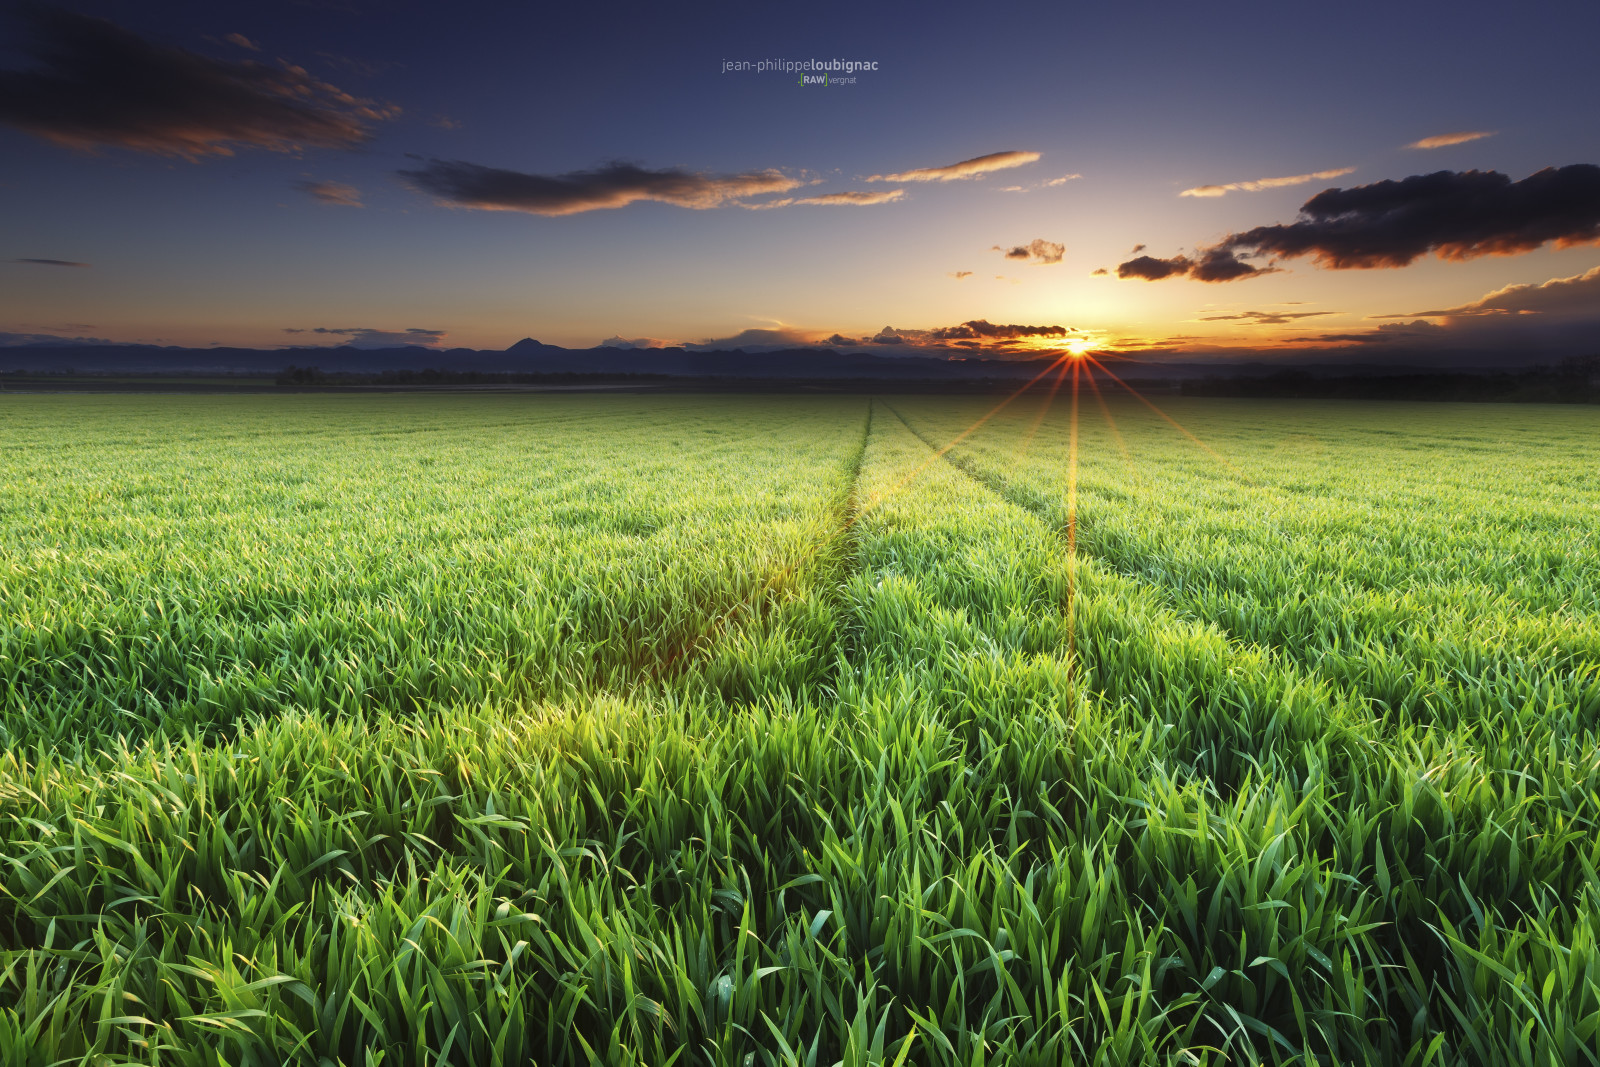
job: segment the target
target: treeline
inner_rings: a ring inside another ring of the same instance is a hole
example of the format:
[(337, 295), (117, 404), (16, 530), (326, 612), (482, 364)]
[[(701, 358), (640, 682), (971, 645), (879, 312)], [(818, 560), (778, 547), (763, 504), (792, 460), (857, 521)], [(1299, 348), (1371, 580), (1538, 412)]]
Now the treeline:
[(1554, 366), (1533, 368), (1519, 372), (1499, 371), (1477, 372), (1454, 371), (1372, 374), (1321, 375), (1299, 370), (1286, 370), (1263, 376), (1209, 376), (1181, 384), (1180, 392), (1187, 396), (1277, 398), (1549, 403), (1600, 403), (1600, 355), (1568, 359)]

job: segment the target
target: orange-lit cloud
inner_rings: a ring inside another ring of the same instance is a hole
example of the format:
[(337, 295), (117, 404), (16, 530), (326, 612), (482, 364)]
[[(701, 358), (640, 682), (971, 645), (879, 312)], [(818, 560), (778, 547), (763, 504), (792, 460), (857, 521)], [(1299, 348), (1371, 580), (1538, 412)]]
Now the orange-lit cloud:
[(1494, 136), (1495, 131), (1462, 131), (1423, 138), (1406, 146), (1411, 149), (1431, 149), (1456, 145)]
[[(397, 172), (414, 188), (432, 195), (441, 205), (486, 210), (513, 211), (549, 216), (561, 216), (601, 209), (619, 208), (640, 201), (657, 201), (697, 210), (716, 208), (756, 195), (789, 191), (806, 183), (773, 169), (728, 175), (694, 173), (676, 169), (652, 170), (626, 163), (613, 163), (593, 170), (546, 176), (478, 165), (469, 162), (434, 160), (417, 169)], [(744, 206), (782, 206), (777, 204)]]
[(1215, 185), (1203, 185), (1183, 190), (1179, 195), (1185, 197), (1211, 198), (1223, 196), (1232, 191), (1252, 192), (1305, 184), (1315, 180), (1326, 180), (1336, 178), (1354, 172), (1354, 166), (1291, 176), (1269, 178)]
[(41, 66), (28, 71), (0, 71), (0, 120), (60, 145), (84, 149), (107, 145), (190, 159), (232, 155), (237, 145), (289, 152), (303, 146), (350, 147), (367, 139), (372, 124), (396, 116), (399, 109), (356, 98), (292, 65), (275, 68), (253, 61), (221, 61), (148, 41), (108, 21), (37, 6), (24, 10), (36, 40), (31, 52)]
[(852, 190), (825, 194), (796, 199), (792, 202), (799, 205), (844, 206), (864, 206), (891, 202), (902, 198), (905, 190), (893, 189), (880, 192)]
[(867, 177), (865, 181), (920, 182), (962, 180), (981, 176), (992, 172), (1016, 167), (1038, 161), (1041, 153), (1030, 151), (1005, 151), (973, 158), (949, 165)]
[(958, 281), (963, 280), (971, 276), (975, 272), (968, 270), (958, 271), (950, 272), (949, 276)]
[(335, 181), (305, 181), (296, 183), (296, 187), (307, 193), (322, 203), (338, 206), (363, 207), (360, 190), (353, 186)]

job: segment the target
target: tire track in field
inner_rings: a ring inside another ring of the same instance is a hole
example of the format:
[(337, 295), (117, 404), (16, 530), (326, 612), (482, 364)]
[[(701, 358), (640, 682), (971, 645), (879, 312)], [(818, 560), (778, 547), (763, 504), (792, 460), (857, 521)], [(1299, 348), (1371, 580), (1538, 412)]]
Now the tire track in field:
[[(1371, 702), (1364, 696), (1307, 667), (1277, 648), (1245, 640), (1214, 621), (1185, 612), (1174, 605), (1159, 586), (1145, 579), (1123, 575), (1117, 568), (1106, 567), (1107, 573), (1130, 582), (1136, 590), (1150, 597), (1160, 612), (1172, 623), (1211, 628), (1226, 638), (1230, 646), (1242, 655), (1257, 657), (1267, 666), (1290, 678), (1301, 678), (1326, 685), (1329, 697), (1329, 708), (1347, 704), (1359, 709), (1365, 721), (1376, 732), (1377, 738), (1387, 739), (1395, 727), (1373, 712)], [(999, 477), (984, 470), (966, 456), (951, 449), (942, 455), (952, 468), (1039, 522), (1065, 543), (1067, 532), (1046, 506)], [(940, 446), (911, 424), (897, 408), (885, 404), (909, 431), (936, 452)], [(1074, 546), (1076, 554), (1087, 563), (1104, 565), (1104, 560), (1085, 550), (1080, 537)], [(1072, 669), (1088, 675), (1077, 662)]]
[[(778, 686), (797, 700), (810, 687), (833, 693), (851, 643), (843, 625), (847, 616), (844, 607), (845, 586), (859, 554), (856, 526), (862, 512), (859, 490), (862, 467), (873, 424), (874, 402), (869, 399), (859, 441), (847, 455), (839, 495), (821, 535), (809, 543), (784, 567), (768, 575), (732, 606), (713, 617), (701, 632), (683, 642), (678, 651), (657, 671), (657, 681), (666, 689), (683, 691), (708, 682), (730, 700), (749, 699), (770, 688), (759, 670), (754, 677), (739, 677), (747, 673), (729, 644), (747, 641), (759, 647), (763, 638), (783, 639), (786, 635), (806, 640), (804, 604), (816, 601), (830, 622), (825, 636), (804, 659), (810, 660), (806, 678), (791, 686), (792, 678), (779, 681)], [(724, 653), (735, 657), (735, 673), (719, 682), (716, 662)], [(798, 599), (785, 602), (780, 595), (791, 577), (801, 586)], [(797, 625), (783, 613), (792, 606), (802, 613)]]
[[(1294, 641), (1291, 635), (1264, 639), (1233, 626), (1219, 613), (1196, 610), (1183, 602), (1183, 596), (1137, 566), (1139, 557), (1123, 554), (1115, 557), (1084, 551), (1081, 521), (1077, 549), (1111, 572), (1150, 592), (1172, 614), (1214, 627), (1241, 648), (1327, 684), (1334, 691), (1360, 704), (1388, 737), (1409, 724), (1426, 727), (1449, 727), (1458, 715), (1472, 718), (1461, 709), (1490, 686), (1473, 676), (1468, 689), (1460, 686), (1461, 670), (1456, 666), (1431, 678), (1405, 649), (1382, 646), (1388, 656), (1376, 660), (1361, 650), (1322, 647)], [(945, 456), (957, 468), (1017, 506), (1033, 513), (1064, 538), (1060, 517), (1050, 503), (956, 450)], [(1595, 690), (1583, 687), (1581, 670), (1575, 666), (1562, 677), (1539, 677), (1541, 697), (1552, 684), (1580, 688), (1578, 700)], [(1491, 679), (1504, 670), (1524, 665), (1527, 661), (1494, 657), (1493, 670), (1486, 676)], [(1430, 647), (1449, 644), (1429, 627), (1423, 637)], [(896, 411), (908, 428), (932, 448), (933, 442)]]

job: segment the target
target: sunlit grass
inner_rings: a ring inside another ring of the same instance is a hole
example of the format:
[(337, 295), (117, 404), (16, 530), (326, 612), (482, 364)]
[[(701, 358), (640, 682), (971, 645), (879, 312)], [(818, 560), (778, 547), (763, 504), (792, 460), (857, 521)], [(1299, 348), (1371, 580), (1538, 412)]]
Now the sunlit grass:
[(574, 1063), (1590, 1063), (1600, 1034), (1598, 673), (1600, 480), (1589, 454), (1597, 419), (1586, 411), (1158, 402), (1197, 442), (1108, 383), (1069, 370), (1016, 399), (887, 398), (37, 398), (0, 407), (0, 1062)]

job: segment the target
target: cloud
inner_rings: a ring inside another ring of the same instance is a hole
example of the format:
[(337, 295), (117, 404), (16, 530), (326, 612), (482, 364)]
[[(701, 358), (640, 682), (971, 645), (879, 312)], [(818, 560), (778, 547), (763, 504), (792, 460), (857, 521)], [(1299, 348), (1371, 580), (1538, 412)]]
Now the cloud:
[(59, 267), (80, 268), (91, 267), (91, 263), (48, 258), (29, 258), (25, 257), (14, 259), (10, 262), (21, 264)]
[(985, 320), (969, 320), (957, 326), (938, 328), (927, 332), (934, 340), (1012, 340), (1030, 337), (1051, 337), (1066, 336), (1067, 328), (1057, 325), (1039, 326), (1011, 324), (1007, 325), (992, 324)]
[(962, 180), (982, 176), (990, 172), (1017, 167), (1037, 161), (1041, 153), (1029, 151), (1004, 151), (990, 154), (939, 167), (925, 168), (890, 174), (868, 176), (865, 181), (918, 182)]
[(1129, 254), (1132, 255), (1136, 255), (1143, 251), (1147, 248), (1147, 245), (1143, 243), (1139, 243), (1132, 248)]
[(686, 349), (702, 351), (715, 350), (743, 350), (749, 352), (809, 347), (816, 344), (800, 332), (786, 327), (774, 328), (751, 328), (727, 338), (710, 338), (698, 343), (689, 342), (683, 345)]
[(1193, 260), (1181, 255), (1164, 261), (1145, 256), (1118, 266), (1119, 277), (1139, 277), (1148, 280), (1187, 275), (1203, 281), (1229, 281), (1274, 271), (1274, 267), (1259, 268), (1242, 262), (1239, 256), (1308, 257), (1319, 267), (1338, 270), (1402, 267), (1431, 252), (1446, 260), (1466, 260), (1488, 255), (1512, 255), (1531, 251), (1549, 242), (1564, 247), (1600, 241), (1600, 165), (1575, 164), (1559, 168), (1546, 168), (1516, 182), (1495, 171), (1438, 172), (1344, 189), (1326, 189), (1303, 204), (1297, 222), (1259, 227), (1229, 235)]
[(117, 343), (108, 339), (83, 336), (68, 337), (46, 333), (0, 332), (0, 347), (78, 345), (109, 345)]
[(483, 210), (515, 211), (548, 216), (562, 216), (600, 209), (619, 208), (638, 201), (658, 201), (693, 209), (713, 209), (752, 195), (790, 191), (803, 183), (774, 169), (730, 175), (699, 174), (678, 169), (652, 170), (617, 161), (596, 169), (546, 177), (459, 161), (429, 160), (423, 168), (397, 172), (415, 188), (436, 198), (441, 204)]
[(1472, 318), (1527, 315), (1600, 317), (1600, 267), (1596, 267), (1582, 274), (1553, 279), (1537, 284), (1516, 284), (1503, 287), (1467, 304), (1445, 309), (1407, 313), (1403, 315), (1381, 315), (1374, 318)]
[(296, 187), (307, 193), (322, 203), (341, 206), (363, 207), (360, 190), (350, 185), (334, 181), (303, 181), (295, 183)]
[(1070, 173), (1044, 182), (1045, 187), (1058, 187), (1065, 184), (1070, 181), (1081, 179), (1082, 175), (1079, 173)]
[(415, 328), (409, 328), (402, 331), (393, 331), (370, 328), (333, 328), (317, 327), (309, 331), (317, 334), (341, 336), (346, 339), (341, 343), (358, 348), (384, 348), (410, 345), (425, 346), (437, 345), (446, 335), (446, 331)]
[(303, 146), (348, 147), (368, 139), (371, 124), (394, 117), (399, 110), (358, 99), (290, 64), (277, 69), (252, 60), (239, 62), (214, 60), (181, 49), (154, 44), (107, 21), (53, 9), (32, 8), (26, 17), (36, 41), (30, 52), (40, 65), (35, 70), (0, 70), (0, 120), (63, 146), (84, 149), (107, 145), (193, 160), (212, 155), (232, 155), (235, 145), (290, 152)]
[(1098, 268), (1090, 273), (1093, 276), (1104, 276), (1110, 273), (1106, 268)]
[(844, 191), (796, 199), (793, 203), (804, 205), (842, 206), (863, 206), (890, 202), (900, 199), (905, 192), (901, 189), (878, 191)]
[(615, 335), (600, 342), (597, 347), (604, 347), (625, 350), (657, 349), (677, 346), (676, 342), (655, 338), (648, 337), (629, 339), (623, 338), (619, 335)]
[(1179, 255), (1164, 259), (1145, 255), (1120, 264), (1116, 270), (1117, 276), (1124, 279), (1136, 278), (1148, 281), (1156, 281), (1171, 277), (1188, 276), (1200, 281), (1209, 282), (1233, 281), (1240, 278), (1279, 272), (1274, 266), (1258, 267), (1243, 262), (1230, 252), (1218, 249), (1204, 250), (1197, 258)]
[(1517, 182), (1495, 171), (1440, 172), (1319, 193), (1302, 205), (1300, 221), (1287, 225), (1263, 226), (1228, 236), (1214, 248), (1219, 252), (1288, 257), (1311, 256), (1316, 265), (1331, 269), (1359, 269), (1404, 266), (1431, 252), (1448, 261), (1527, 252), (1553, 241), (1559, 248), (1600, 240), (1600, 165), (1576, 164), (1560, 168), (1545, 168)]
[(1247, 311), (1240, 313), (1206, 316), (1201, 316), (1199, 321), (1239, 321), (1254, 325), (1285, 325), (1300, 319), (1337, 314), (1341, 312), (1329, 311), (1301, 312), (1290, 313), (1276, 312)]
[(882, 345), (897, 344), (907, 344), (907, 338), (890, 326), (885, 326), (879, 333), (868, 339), (870, 343)]
[(260, 52), (261, 48), (244, 35), (239, 33), (230, 33), (224, 36), (224, 40), (235, 45), (254, 52)]
[(855, 338), (844, 336), (838, 333), (834, 333), (825, 340), (826, 345), (841, 347), (855, 346), (861, 343)]
[(1495, 131), (1462, 131), (1423, 138), (1406, 146), (1411, 149), (1431, 149), (1456, 145), (1494, 136)]
[(965, 270), (963, 271), (958, 271), (950, 272), (949, 276), (958, 281), (963, 280), (973, 275), (974, 272), (969, 270)]
[(1025, 261), (1031, 258), (1044, 265), (1061, 263), (1065, 248), (1064, 244), (1040, 239), (1035, 239), (1027, 245), (1021, 245), (1006, 249), (996, 245), (992, 249), (1003, 253), (1006, 258)]
[(1197, 197), (1202, 198), (1221, 197), (1232, 191), (1244, 191), (1251, 192), (1305, 184), (1315, 180), (1325, 180), (1339, 177), (1354, 172), (1354, 166), (1291, 176), (1268, 178), (1217, 185), (1204, 185), (1182, 190), (1179, 197)]

